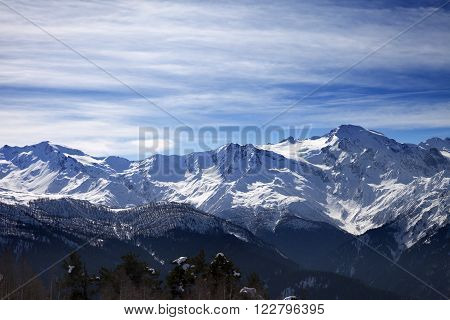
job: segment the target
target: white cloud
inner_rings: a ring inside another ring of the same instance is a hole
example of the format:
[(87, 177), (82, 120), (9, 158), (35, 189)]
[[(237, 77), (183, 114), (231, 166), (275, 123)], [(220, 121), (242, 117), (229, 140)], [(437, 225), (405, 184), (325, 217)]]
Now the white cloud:
[[(130, 1), (121, 0), (84, 2), (66, 1), (7, 1), (10, 5), (83, 54), (190, 125), (246, 124), (260, 125), (316, 86), (324, 82), (430, 11), (430, 8), (359, 8), (324, 2), (264, 2)], [(103, 153), (132, 154), (139, 126), (156, 126), (177, 125), (174, 121), (106, 75), (13, 13), (2, 7), (0, 19), (0, 90), (1, 141), (5, 143), (25, 144), (40, 140), (50, 140)], [(341, 86), (379, 88), (394, 90), (418, 90), (440, 88), (434, 79), (410, 73), (415, 70), (450, 74), (450, 41), (446, 41), (450, 24), (450, 12), (441, 11), (391, 44), (337, 81)], [(302, 103), (285, 117), (278, 120), (280, 124), (302, 121), (319, 126), (343, 123), (371, 124), (382, 127), (409, 126), (425, 127), (450, 126), (447, 103), (407, 104), (407, 100), (394, 101), (374, 95), (348, 100), (344, 92), (334, 92), (328, 99), (322, 90), (313, 100)], [(355, 113), (355, 103), (361, 103), (361, 109)]]

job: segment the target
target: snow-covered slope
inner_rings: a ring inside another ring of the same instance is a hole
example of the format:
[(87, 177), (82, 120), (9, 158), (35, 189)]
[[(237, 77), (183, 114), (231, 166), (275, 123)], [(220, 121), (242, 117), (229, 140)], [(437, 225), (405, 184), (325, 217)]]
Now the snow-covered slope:
[(401, 241), (408, 246), (418, 240), (427, 230), (447, 223), (449, 212), (449, 161), (436, 150), (423, 148), (412, 144), (400, 144), (380, 133), (349, 125), (343, 125), (324, 136), (302, 141), (285, 141), (276, 145), (259, 146), (260, 148), (277, 152), (290, 158), (306, 162), (321, 169), (326, 179), (326, 200), (323, 207), (329, 217), (333, 218), (341, 228), (356, 234), (378, 227), (404, 216), (404, 231)]
[(323, 136), (300, 141), (290, 138), (277, 144), (260, 146), (229, 144), (215, 150), (179, 156), (156, 155), (141, 161), (132, 162), (118, 157), (96, 158), (79, 151), (44, 142), (34, 146), (18, 147), (4, 147), (0, 149), (0, 199), (8, 203), (23, 202), (42, 197), (73, 197), (116, 208), (130, 207), (157, 201), (167, 201), (189, 203), (202, 210), (255, 230), (263, 228), (274, 229), (278, 221), (286, 215), (292, 215), (311, 220), (324, 221), (354, 234), (359, 234), (393, 221), (402, 220), (402, 228), (398, 238), (402, 245), (410, 246), (427, 233), (447, 224), (449, 212), (449, 160), (445, 155), (441, 143), (438, 151), (431, 142), (426, 145), (401, 144), (377, 132), (345, 124)]

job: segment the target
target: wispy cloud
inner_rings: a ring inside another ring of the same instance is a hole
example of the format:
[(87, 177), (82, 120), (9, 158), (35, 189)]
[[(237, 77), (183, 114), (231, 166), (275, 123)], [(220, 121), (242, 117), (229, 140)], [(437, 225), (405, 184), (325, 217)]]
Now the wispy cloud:
[[(362, 1), (344, 5), (340, 2), (250, 1), (120, 1), (6, 1), (13, 7), (190, 125), (261, 124), (307, 92), (354, 62), (428, 12), (433, 7), (391, 5), (387, 2), (371, 6)], [(136, 154), (136, 148), (130, 141), (136, 141), (139, 126), (159, 126), (176, 125), (171, 119), (4, 7), (0, 7), (0, 92), (1, 142), (12, 144), (31, 143), (33, 139), (52, 140), (101, 153)], [(434, 94), (431, 90), (447, 89), (450, 78), (450, 12), (442, 10), (312, 98), (305, 101), (287, 115), (277, 120), (277, 124), (288, 125), (307, 123), (317, 127), (326, 127), (349, 122), (383, 128), (412, 126), (423, 129), (439, 127), (450, 128), (449, 93)], [(413, 95), (400, 95), (404, 92), (426, 91), (420, 99)]]

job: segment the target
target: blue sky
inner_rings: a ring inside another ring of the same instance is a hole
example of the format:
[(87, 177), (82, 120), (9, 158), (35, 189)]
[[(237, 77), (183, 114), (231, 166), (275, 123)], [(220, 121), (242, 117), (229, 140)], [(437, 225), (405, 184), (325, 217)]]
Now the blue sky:
[[(9, 5), (147, 97), (180, 120), (196, 130), (202, 126), (261, 126), (306, 94), (349, 66), (444, 2), (440, 1), (141, 1), (6, 1)], [(0, 144), (23, 145), (46, 140), (75, 147), (95, 155), (115, 154), (137, 158), (138, 127), (173, 128), (180, 124), (3, 6), (0, 7)], [(322, 134), (341, 124), (355, 124), (380, 131), (402, 142), (418, 142), (432, 136), (450, 137), (450, 4), (397, 39), (346, 74), (297, 105), (291, 110), (271, 123), (284, 128), (310, 126), (310, 135)], [(165, 138), (158, 152), (171, 153), (176, 142)]]

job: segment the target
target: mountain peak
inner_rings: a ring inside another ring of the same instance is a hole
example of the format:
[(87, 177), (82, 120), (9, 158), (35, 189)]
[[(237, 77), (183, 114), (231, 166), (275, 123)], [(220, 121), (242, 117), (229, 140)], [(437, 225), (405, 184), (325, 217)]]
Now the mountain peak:
[(370, 131), (360, 126), (345, 124), (347, 125), (341, 125), (331, 131), (331, 133), (339, 137), (349, 135), (355, 135), (363, 133), (370, 132)]
[(380, 138), (389, 139), (383, 134), (373, 130), (366, 129), (360, 126), (352, 125), (342, 125), (332, 130), (327, 136), (334, 136), (341, 139), (346, 139), (350, 140), (359, 139), (361, 140), (370, 139), (370, 140)]
[(32, 151), (37, 150), (42, 150), (41, 152), (46, 150), (46, 151), (50, 152), (54, 149), (52, 144), (48, 141), (43, 141), (41, 142), (36, 144), (23, 146), (24, 147), (15, 146), (5, 145), (1, 148), (0, 149), (1, 151), (10, 152)]
[(288, 142), (288, 143), (292, 144), (296, 143), (296, 139), (294, 137), (290, 136), (288, 138), (284, 139), (279, 142), (280, 143)]
[(441, 151), (445, 151), (450, 152), (450, 138), (446, 137), (448, 138), (443, 139), (436, 137), (434, 137), (420, 143), (419, 146), (428, 149), (434, 148), (439, 150)]
[(248, 151), (249, 150), (254, 150), (257, 148), (252, 144), (248, 144), (242, 145), (235, 143), (228, 143), (222, 146), (217, 149), (216, 150), (217, 153), (228, 152), (244, 151), (244, 150)]
[(34, 151), (35, 150), (38, 152), (42, 152), (46, 153), (57, 152), (59, 151), (56, 145), (53, 144), (49, 141), (44, 141), (37, 144), (29, 146), (25, 146), (24, 149), (30, 149)]
[(46, 140), (44, 141), (43, 141), (34, 145), (29, 145), (32, 147), (37, 146), (35, 147), (44, 146), (42, 147), (50, 146), (52, 145), (50, 141)]
[(1, 149), (16, 149), (22, 151), (31, 151), (40, 153), (44, 153), (57, 152), (65, 154), (70, 155), (84, 156), (86, 154), (82, 152), (82, 151), (64, 146), (55, 144), (50, 142), (51, 141), (43, 141), (36, 144), (31, 145), (27, 145), (23, 147), (13, 147), (6, 145)]

